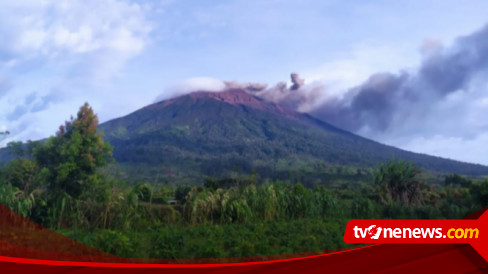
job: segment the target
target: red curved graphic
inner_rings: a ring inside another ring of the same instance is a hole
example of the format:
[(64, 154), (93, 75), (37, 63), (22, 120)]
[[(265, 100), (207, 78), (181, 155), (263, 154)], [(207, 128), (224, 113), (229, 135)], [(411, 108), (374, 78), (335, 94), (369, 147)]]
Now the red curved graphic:
[[(261, 257), (214, 259), (175, 260), (141, 259), (128, 259), (115, 256), (77, 242), (41, 226), (17, 214), (4, 206), (0, 204), (0, 269), (12, 271), (32, 271), (36, 273), (61, 273), (73, 271), (85, 272), (90, 271), (111, 271), (119, 273), (130, 273), (158, 271), (162, 270), (181, 273), (193, 272), (197, 269), (202, 273), (211, 272), (239, 273), (246, 272), (281, 272), (286, 271), (301, 272), (333, 271), (346, 272), (387, 272), (394, 271), (409, 272), (421, 270), (426, 271), (468, 272), (477, 271), (488, 271), (488, 264), (470, 245), (463, 244), (383, 244), (361, 247), (349, 250), (344, 250), (326, 254), (308, 253)], [(466, 217), (473, 219), (481, 216), (482, 212)]]

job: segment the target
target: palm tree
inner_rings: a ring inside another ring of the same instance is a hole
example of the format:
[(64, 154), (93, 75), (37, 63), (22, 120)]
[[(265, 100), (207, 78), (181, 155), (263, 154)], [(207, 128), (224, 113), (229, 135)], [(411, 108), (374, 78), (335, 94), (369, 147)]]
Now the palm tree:
[(399, 161), (393, 159), (392, 161), (382, 164), (375, 172), (375, 183), (378, 188), (381, 200), (386, 203), (394, 202), (398, 202), (404, 205), (422, 204), (422, 195), (421, 190), (423, 183), (419, 176), (421, 174), (421, 170), (411, 162)]

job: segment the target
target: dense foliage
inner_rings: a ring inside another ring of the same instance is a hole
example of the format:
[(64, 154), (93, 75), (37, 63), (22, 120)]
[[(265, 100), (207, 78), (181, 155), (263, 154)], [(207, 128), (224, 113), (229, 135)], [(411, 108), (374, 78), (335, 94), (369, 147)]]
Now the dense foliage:
[(60, 126), (59, 130), (54, 137), (50, 138), (42, 145), (38, 146), (34, 153), (34, 157), (36, 161), (42, 169), (41, 172), (48, 183), (48, 189), (56, 193), (66, 193), (73, 197), (78, 197), (87, 188), (94, 188), (91, 184), (96, 183), (97, 179), (96, 169), (105, 165), (107, 160), (111, 155), (112, 147), (103, 141), (101, 135), (97, 133), (98, 120), (89, 105), (85, 104), (80, 109), (76, 118), (66, 122), (64, 126)]
[(26, 217), (84, 243), (121, 256), (130, 257), (173, 258), (205, 258), (265, 255), (324, 250), (346, 246), (342, 239), (346, 223), (352, 218), (419, 218), (423, 219), (460, 218), (488, 206), (488, 180), (477, 180), (454, 174), (445, 177), (445, 184), (433, 185), (426, 182), (427, 175), (417, 166), (410, 162), (392, 160), (379, 165), (373, 172), (348, 171), (359, 183), (334, 185), (319, 183), (311, 185), (277, 180), (260, 182), (258, 173), (244, 176), (237, 172), (225, 177), (203, 177), (186, 185), (155, 185), (148, 182), (131, 184), (117, 176), (108, 168), (103, 168), (110, 160), (111, 146), (104, 142), (96, 129), (98, 119), (86, 103), (74, 118), (61, 127), (56, 135), (42, 142), (32, 142), (28, 144), (11, 143), (8, 148), (19, 157), (0, 167), (0, 202)]

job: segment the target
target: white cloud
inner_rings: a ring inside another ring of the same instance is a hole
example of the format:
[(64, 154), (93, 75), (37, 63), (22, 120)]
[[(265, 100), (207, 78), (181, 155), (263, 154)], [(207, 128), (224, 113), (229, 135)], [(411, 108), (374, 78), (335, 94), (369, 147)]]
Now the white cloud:
[[(115, 81), (122, 76), (127, 63), (142, 52), (151, 41), (150, 35), (155, 26), (148, 20), (147, 7), (122, 0), (108, 0), (86, 1), (81, 0), (63, 1), (52, 0), (36, 1), (1, 1), (0, 6), (0, 36), (2, 40), (0, 44), (0, 95), (4, 95), (0, 103), (0, 124), (10, 130), (11, 135), (0, 143), (0, 147), (10, 140), (22, 140), (39, 138), (54, 133), (58, 124), (75, 112), (84, 101), (94, 102), (106, 92), (112, 91), (111, 87)], [(25, 98), (34, 92), (37, 98), (29, 104), (24, 104)]]
[(0, 46), (0, 54), (9, 54), (11, 58), (34, 58), (45, 57), (52, 58), (57, 57), (66, 58), (66, 54), (79, 54), (100, 51), (113, 51), (126, 55), (138, 54), (147, 43), (152, 26), (145, 18), (145, 10), (137, 4), (113, 0), (83, 1), (79, 0), (67, 1), (48, 0), (32, 6), (30, 1), (17, 1), (16, 5), (5, 3), (0, 3), (0, 21), (3, 26), (1, 30), (3, 36), (8, 37)]
[(197, 91), (218, 92), (224, 90), (226, 86), (224, 82), (221, 80), (209, 77), (193, 77), (185, 80), (175, 85), (167, 90), (162, 94), (157, 97), (155, 101), (159, 101), (167, 99), (173, 97), (193, 92)]

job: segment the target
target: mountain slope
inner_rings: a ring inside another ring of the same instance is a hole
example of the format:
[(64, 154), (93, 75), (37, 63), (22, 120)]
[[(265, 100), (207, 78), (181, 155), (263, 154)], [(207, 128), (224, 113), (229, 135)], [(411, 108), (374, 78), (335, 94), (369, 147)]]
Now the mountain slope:
[(374, 166), (381, 162), (390, 160), (394, 157), (411, 161), (429, 170), (444, 173), (456, 173), (472, 175), (488, 174), (488, 167), (444, 159), (405, 151), (369, 140), (337, 128), (306, 114), (298, 113), (251, 95), (240, 89), (234, 89), (218, 93), (198, 92), (153, 104), (120, 118), (112, 120), (100, 125), (100, 129), (105, 132), (105, 139), (113, 144), (116, 161), (132, 165), (141, 164), (147, 167), (156, 167), (167, 175), (173, 173), (199, 174), (213, 176), (218, 176), (230, 170), (237, 170), (245, 172), (257, 171), (261, 176), (272, 178), (280, 174), (284, 177), (294, 170), (320, 171), (334, 165), (344, 165), (361, 168)]

